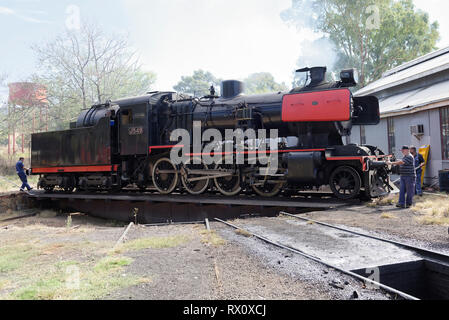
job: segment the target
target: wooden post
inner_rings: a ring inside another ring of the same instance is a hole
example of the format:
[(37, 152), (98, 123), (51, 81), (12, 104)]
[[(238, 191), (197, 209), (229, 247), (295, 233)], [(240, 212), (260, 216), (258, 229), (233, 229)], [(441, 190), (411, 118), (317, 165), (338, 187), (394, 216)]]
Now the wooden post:
[(7, 106), (7, 110), (8, 118), (7, 117), (8, 125), (8, 157), (11, 153), (11, 149), (10, 136), (10, 111), (9, 102)]

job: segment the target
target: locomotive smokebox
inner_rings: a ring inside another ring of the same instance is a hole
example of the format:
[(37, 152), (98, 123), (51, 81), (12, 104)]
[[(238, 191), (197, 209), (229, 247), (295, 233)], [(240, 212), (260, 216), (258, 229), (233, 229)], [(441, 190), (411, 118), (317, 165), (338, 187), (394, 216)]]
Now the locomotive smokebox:
[(234, 80), (226, 80), (221, 83), (221, 97), (227, 99), (235, 97), (243, 93), (244, 91), (244, 83), (240, 81)]

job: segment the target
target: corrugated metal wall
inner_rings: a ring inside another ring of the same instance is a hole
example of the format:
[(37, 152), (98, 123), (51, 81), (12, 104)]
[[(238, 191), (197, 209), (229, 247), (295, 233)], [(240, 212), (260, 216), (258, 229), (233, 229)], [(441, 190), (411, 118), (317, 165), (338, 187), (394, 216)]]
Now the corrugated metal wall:
[[(449, 169), (449, 161), (442, 160), (441, 141), (441, 134), (439, 108), (412, 114), (394, 117), (395, 131), (395, 142), (398, 150), (396, 156), (398, 157), (401, 155), (399, 150), (402, 145), (414, 145), (418, 147), (425, 145), (431, 145), (430, 156), (425, 178), (425, 184), (431, 184), (438, 181), (438, 171), (444, 169)], [(365, 127), (366, 137), (367, 144), (377, 146), (385, 152), (388, 152), (387, 123), (387, 119), (382, 119), (379, 125)], [(419, 140), (410, 133), (410, 126), (424, 124), (424, 135)], [(354, 126), (351, 137), (351, 143), (360, 143), (360, 127)]]

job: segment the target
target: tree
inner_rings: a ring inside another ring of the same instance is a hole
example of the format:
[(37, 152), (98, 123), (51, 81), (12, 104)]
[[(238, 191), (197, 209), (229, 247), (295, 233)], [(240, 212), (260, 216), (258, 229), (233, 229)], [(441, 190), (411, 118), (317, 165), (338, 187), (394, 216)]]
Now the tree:
[(259, 73), (254, 73), (249, 76), (244, 80), (245, 86), (245, 94), (258, 94), (274, 92), (285, 91), (288, 89), (285, 83), (280, 84), (275, 81), (272, 74), (267, 72), (263, 72)]
[[(0, 91), (0, 145), (8, 144), (7, 143), (7, 101), (6, 96), (2, 96), (2, 92)], [(0, 90), (5, 87), (5, 82), (7, 78), (8, 77), (4, 74), (0, 73)]]
[(212, 73), (206, 71), (200, 70), (195, 70), (192, 76), (182, 76), (180, 81), (172, 88), (178, 92), (183, 93), (190, 94), (196, 97), (200, 97), (205, 96), (210, 94), (210, 88), (212, 84), (218, 92), (220, 86), (221, 80), (216, 78)]
[(66, 31), (51, 41), (43, 45), (37, 45), (32, 47), (36, 55), (40, 68), (40, 72), (32, 77), (32, 81), (42, 84), (47, 88), (48, 100), (50, 106), (51, 118), (57, 120), (52, 127), (60, 128), (63, 122), (74, 119), (82, 108), (87, 108), (94, 104), (116, 99), (122, 97), (143, 94), (151, 89), (151, 85), (155, 82), (155, 73), (142, 71), (135, 53), (131, 49), (126, 37), (118, 35), (107, 35), (96, 25), (84, 23), (79, 31)]
[[(378, 79), (387, 70), (425, 54), (436, 49), (436, 44), (439, 38), (439, 26), (437, 22), (430, 23), (428, 14), (415, 8), (412, 0), (292, 0), (292, 7), (281, 14), (284, 21), (296, 25), (299, 29), (304, 27), (303, 21), (309, 22), (316, 32), (323, 33), (333, 44), (336, 49), (337, 59), (335, 69), (355, 67), (359, 70), (361, 86)], [(312, 10), (313, 14), (308, 15), (304, 21), (305, 9)]]

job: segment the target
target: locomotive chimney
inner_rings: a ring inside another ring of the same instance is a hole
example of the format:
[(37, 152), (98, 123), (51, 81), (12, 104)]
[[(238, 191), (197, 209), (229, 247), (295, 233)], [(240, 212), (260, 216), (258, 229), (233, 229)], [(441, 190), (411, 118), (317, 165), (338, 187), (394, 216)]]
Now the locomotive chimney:
[(324, 81), (325, 79), (327, 68), (325, 67), (314, 67), (310, 69), (311, 82), (310, 85), (316, 85)]
[(244, 90), (244, 86), (243, 82), (236, 80), (225, 80), (227, 81), (222, 81), (221, 86), (221, 97), (227, 99), (235, 97), (243, 93)]

